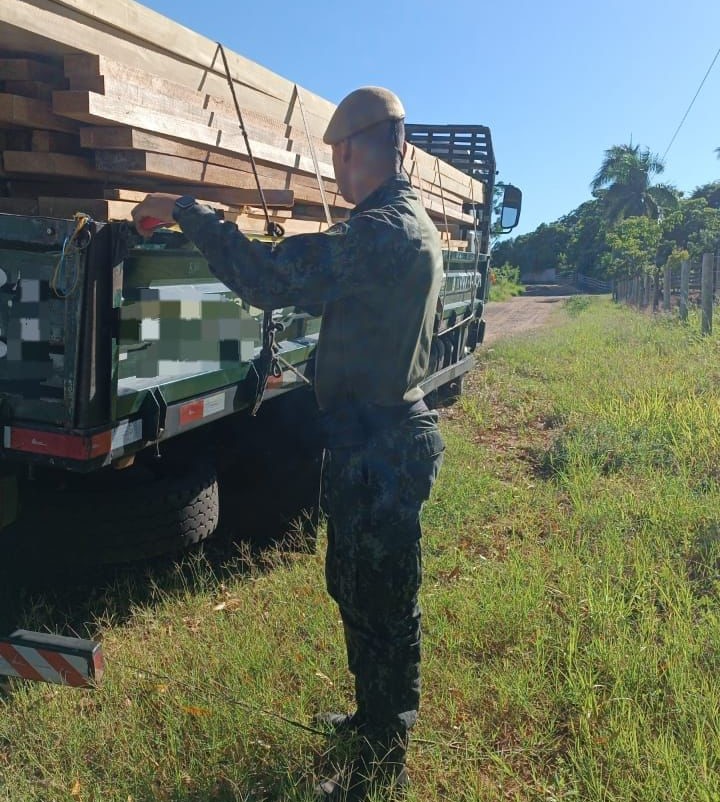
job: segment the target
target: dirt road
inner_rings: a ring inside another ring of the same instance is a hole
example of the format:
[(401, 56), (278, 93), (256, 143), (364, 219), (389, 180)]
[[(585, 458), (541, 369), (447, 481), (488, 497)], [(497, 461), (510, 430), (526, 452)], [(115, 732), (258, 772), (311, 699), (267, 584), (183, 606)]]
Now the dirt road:
[(525, 293), (508, 301), (487, 303), (484, 316), (487, 323), (484, 344), (492, 343), (503, 338), (542, 327), (548, 323), (552, 315), (562, 304), (565, 299), (578, 292), (572, 287), (565, 285), (529, 285)]

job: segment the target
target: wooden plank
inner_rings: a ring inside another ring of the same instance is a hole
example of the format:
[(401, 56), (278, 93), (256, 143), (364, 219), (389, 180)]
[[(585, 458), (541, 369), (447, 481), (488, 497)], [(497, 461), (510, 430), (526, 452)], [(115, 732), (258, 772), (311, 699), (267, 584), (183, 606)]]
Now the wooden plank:
[(196, 183), (206, 185), (251, 188), (255, 186), (254, 176), (248, 172), (219, 167), (215, 165), (171, 155), (141, 151), (96, 151), (94, 158), (96, 167), (100, 170), (112, 173), (140, 173), (144, 175)]
[[(247, 216), (256, 218), (264, 221), (265, 219), (263, 208), (247, 205), (242, 207), (242, 213)], [(282, 220), (283, 219), (290, 219), (293, 215), (293, 210), (289, 209), (272, 209), (272, 219)]]
[[(405, 160), (405, 167), (411, 178), (411, 182), (417, 187), (420, 182), (423, 192), (430, 191), (434, 194), (440, 195), (444, 193), (452, 202), (469, 201), (473, 198), (477, 202), (482, 202), (484, 187), (480, 182), (474, 181), (445, 163), (416, 147), (409, 145)], [(440, 168), (440, 174), (438, 178), (438, 168)]]
[[(81, 129), (81, 142), (85, 148), (120, 150), (137, 150), (175, 156), (237, 170), (250, 174), (252, 170), (249, 158), (244, 156), (229, 156), (209, 148), (202, 148), (184, 144), (170, 138), (127, 127), (94, 127)], [(290, 173), (287, 169), (261, 164), (256, 168), (263, 184), (270, 182), (276, 185), (281, 184), (299, 193), (301, 189), (312, 190), (312, 198), (320, 204), (321, 200), (316, 177)], [(343, 207), (348, 203), (339, 195), (338, 187), (334, 181), (324, 180), (324, 187), (330, 204), (337, 202)]]
[(0, 150), (30, 150), (32, 146), (32, 132), (25, 129), (7, 129), (5, 130), (0, 130)]
[[(293, 207), (293, 219), (313, 221), (322, 221), (326, 220), (324, 208), (320, 205), (316, 204), (304, 204), (300, 202)], [(334, 206), (330, 206), (329, 209), (331, 217), (334, 221), (338, 221), (346, 219), (349, 215), (349, 209)]]
[[(71, 90), (85, 90), (122, 98), (132, 86), (146, 94), (142, 101), (158, 110), (163, 110), (160, 104), (178, 101), (197, 111), (209, 112), (237, 125), (237, 113), (227, 87), (223, 87), (223, 94), (218, 97), (206, 92), (199, 92), (174, 82), (99, 56), (73, 55), (65, 57), (65, 66)], [(283, 104), (277, 104), (274, 116), (256, 111), (252, 107), (254, 97), (250, 99), (251, 108), (243, 103), (244, 98), (238, 93), (238, 99), (243, 115), (244, 123), (250, 132), (256, 129), (265, 132), (257, 138), (280, 147), (288, 147), (287, 140), (292, 140), (294, 151), (304, 147), (306, 155), (311, 155), (310, 146), (302, 119), (294, 114), (296, 125), (290, 124)], [(322, 136), (312, 136), (312, 145), (319, 159), (331, 164), (331, 148), (322, 141)], [(263, 98), (263, 106), (268, 102)]]
[[(250, 171), (242, 171), (213, 164), (160, 153), (140, 151), (95, 151), (95, 165), (100, 170), (116, 174), (135, 173), (174, 181), (195, 182), (203, 186), (241, 187), (251, 189), (257, 185), (254, 176)], [(298, 200), (314, 202), (322, 202), (318, 188), (294, 181), (294, 177), (281, 171), (276, 171), (277, 177), (264, 176), (262, 183), (270, 189), (290, 188)], [(345, 203), (339, 196), (333, 195), (333, 204), (338, 205)]]
[[(234, 111), (226, 105), (218, 105), (213, 98), (176, 87), (172, 83), (146, 76), (152, 89), (131, 81), (142, 81), (143, 73), (103, 59), (100, 63), (116, 73), (116, 78), (107, 79), (106, 88), (109, 97), (117, 101), (160, 112), (227, 131), (235, 131), (237, 127)], [(440, 193), (440, 182), (444, 194), (453, 202), (459, 202), (452, 194), (469, 201), (471, 195), (470, 178), (422, 150), (411, 146), (407, 159), (409, 163), (416, 164), (423, 179), (433, 185), (435, 194)], [(250, 135), (253, 139), (285, 150), (291, 147), (293, 152), (310, 157), (311, 153), (304, 131), (298, 136), (297, 128), (292, 130), (294, 138), (290, 141), (282, 135), (282, 126), (258, 117), (256, 126), (248, 122), (249, 116), (245, 123)], [(323, 163), (323, 174), (329, 176), (331, 169), (331, 149), (323, 143), (313, 140), (318, 159)], [(482, 198), (482, 184), (474, 182), (475, 199)], [(68, 62), (84, 64), (86, 60), (81, 57), (70, 56)], [(231, 115), (233, 119), (217, 115), (218, 111)]]
[[(223, 86), (228, 91), (216, 44), (157, 15), (164, 23), (161, 36), (155, 28), (119, 28), (109, 20), (124, 16), (128, 6), (127, 1), (106, 16), (95, 7), (94, 0), (76, 8), (62, 7), (57, 0), (3, 0), (0, 4), (0, 46), (29, 49), (43, 54), (64, 55), (78, 51), (81, 42), (83, 49), (105, 54), (113, 59), (178, 82), (196, 90), (206, 91), (215, 96), (223, 96)], [(255, 104), (240, 99), (244, 107), (263, 111), (263, 100), (267, 100), (276, 109), (278, 99), (282, 107), (281, 120), (287, 114), (294, 84), (247, 59), (228, 51), (228, 56), (239, 93), (251, 86), (255, 97)], [(304, 89), (303, 97), (311, 129), (316, 136), (321, 136), (334, 107), (331, 103)], [(188, 33), (195, 44), (173, 48), (166, 47), (178, 30)], [(153, 12), (133, 4), (137, 8), (141, 9), (154, 20)], [(112, 7), (113, 3), (107, 3), (103, 7)]]
[[(219, 187), (201, 187), (178, 184), (163, 185), (163, 191), (174, 193), (178, 195), (191, 195), (198, 198), (201, 203), (215, 204), (220, 203), (229, 207), (256, 206), (261, 203), (260, 198), (256, 190), (247, 190), (235, 188)], [(103, 194), (107, 199), (131, 200), (137, 203), (143, 201), (149, 192), (159, 191), (156, 186), (149, 189), (140, 190), (136, 188), (104, 189)], [(266, 202), (269, 207), (291, 208), (294, 200), (292, 191), (282, 190), (263, 190)]]
[[(38, 194), (58, 196), (75, 195), (82, 197), (99, 197), (103, 194), (102, 179), (120, 185), (133, 182), (126, 176), (120, 176), (98, 170), (86, 157), (54, 153), (32, 153), (12, 151), (4, 151), (3, 156), (4, 171), (11, 174), (43, 176), (46, 183), (50, 176), (73, 178), (73, 185), (66, 185), (66, 192), (39, 191)], [(146, 191), (166, 191), (181, 195), (201, 195), (208, 200), (216, 200), (229, 205), (260, 205), (260, 198), (256, 188), (199, 186), (195, 184), (180, 183), (176, 181), (158, 187), (158, 181), (151, 176), (143, 174), (132, 188), (137, 190), (140, 183)], [(264, 191), (266, 202), (269, 206), (289, 207), (293, 205), (294, 197), (292, 190), (270, 188)], [(80, 183), (75, 191), (72, 186), (78, 181), (91, 181), (96, 180), (97, 192), (83, 192)], [(49, 186), (45, 183), (38, 186)], [(24, 194), (29, 190), (26, 186)]]
[[(118, 61), (140, 68), (195, 89), (205, 91), (216, 97), (223, 97), (224, 79), (221, 74), (216, 44), (161, 17), (164, 25), (161, 38), (154, 27), (136, 27), (134, 23), (141, 18), (149, 25), (155, 14), (133, 3), (133, 12), (128, 12), (128, 2), (118, 4), (111, 0), (96, 4), (95, 0), (63, 0), (61, 10), (59, 0), (32, 0), (32, 5), (24, 0), (3, 0), (0, 6), (0, 39), (0, 45), (25, 48), (48, 54), (61, 55), (77, 51), (79, 42)], [(232, 72), (241, 90), (243, 84), (258, 90), (246, 100), (240, 100), (244, 107), (264, 114), (263, 103), (282, 100), (286, 110), (283, 120), (297, 118), (297, 103), (291, 104), (294, 84), (235, 54), (228, 53)], [(303, 97), (313, 135), (320, 137), (334, 108), (332, 104), (303, 89)], [(432, 170), (432, 156), (425, 154), (417, 157), (422, 163), (423, 171)], [(474, 193), (464, 193), (469, 201), (472, 194), (478, 203), (482, 195), (481, 182), (475, 182)], [(469, 180), (448, 165), (441, 168), (444, 174), (460, 176), (466, 185)], [(278, 117), (276, 104), (268, 116)], [(134, 21), (132, 27), (122, 28), (130, 19)]]
[[(55, 180), (38, 178), (32, 175), (19, 175), (6, 176), (2, 178), (3, 188), (10, 197), (27, 198), (36, 199), (42, 195), (64, 197), (75, 195), (81, 197), (102, 197), (104, 189), (103, 183), (74, 180), (68, 182), (67, 177), (60, 177)], [(0, 171), (0, 176), (4, 175)]]
[[(80, 142), (83, 147), (104, 150), (142, 150), (179, 156), (196, 160), (212, 162), (224, 166), (237, 166), (238, 170), (243, 168), (239, 165), (250, 165), (249, 157), (242, 154), (228, 152), (209, 146), (203, 147), (160, 134), (126, 126), (97, 126), (95, 127), (83, 127), (80, 131)], [(312, 180), (316, 182), (316, 177), (312, 175)], [(288, 168), (283, 167), (286, 173)]]
[(59, 132), (40, 130), (32, 130), (31, 149), (37, 152), (49, 152), (53, 151), (58, 152), (76, 154), (80, 154), (80, 144), (79, 137), (75, 134), (70, 134)]
[[(239, 162), (210, 150), (176, 142), (169, 138), (130, 128), (83, 128), (81, 132), (81, 141), (86, 146), (112, 146), (127, 145), (151, 148), (152, 152), (176, 155), (180, 157), (194, 159), (204, 163), (248, 171), (247, 162)], [(273, 171), (263, 164), (259, 169), (261, 176), (273, 185), (284, 180), (284, 185), (294, 189), (297, 200), (309, 199), (314, 203), (321, 202), (314, 175), (309, 181), (295, 175), (291, 177), (282, 172)], [(421, 194), (423, 202), (428, 209), (440, 215), (447, 214), (450, 219), (471, 222), (472, 218), (461, 213), (461, 200), (445, 189), (445, 209), (437, 185), (430, 186), (425, 185)], [(340, 197), (334, 182), (326, 181), (325, 186), (329, 204), (345, 208), (350, 206)], [(104, 169), (111, 169), (112, 160), (108, 158), (103, 161)], [(157, 173), (159, 177), (171, 177), (166, 173)], [(140, 170), (135, 161), (134, 171)], [(435, 194), (428, 195), (428, 189)]]
[(2, 82), (2, 90), (8, 93), (41, 100), (51, 103), (53, 91), (59, 90), (67, 88), (67, 82), (63, 80), (52, 84), (45, 83), (37, 81), (11, 80), (6, 80)]
[(113, 220), (131, 220), (131, 213), (136, 204), (131, 202), (100, 199), (49, 197), (40, 196), (37, 201), (38, 210), (37, 214), (41, 216), (69, 219), (77, 212), (84, 212), (96, 220), (102, 221)]
[[(83, 122), (98, 124), (118, 123), (165, 135), (196, 144), (204, 144), (235, 153), (248, 155), (243, 137), (236, 125), (226, 128), (214, 128), (197, 122), (180, 119), (173, 115), (148, 109), (137, 103), (130, 103), (94, 93), (81, 91), (54, 92), (53, 107), (58, 114)], [(251, 139), (251, 148), (256, 159), (315, 175), (315, 170), (311, 159)], [(320, 162), (321, 174), (329, 178), (335, 178), (332, 166)]]
[(116, 200), (131, 201), (137, 204), (143, 201), (149, 193), (142, 191), (120, 188), (116, 189), (105, 189), (103, 193), (103, 198), (110, 200)]
[[(184, 62), (184, 67), (194, 66), (194, 79), (188, 86), (198, 86), (197, 73), (204, 77), (211, 73), (224, 77), (223, 63), (218, 51), (217, 43), (131, 0), (119, 3), (114, 0), (58, 0), (58, 3), (115, 30), (135, 39), (141, 40), (149, 51), (162, 51), (173, 61)], [(289, 102), (293, 92), (293, 83), (257, 63), (226, 49), (226, 53), (232, 77), (239, 83), (252, 87), (267, 95)], [(319, 114), (328, 120), (334, 109), (333, 104), (310, 91), (302, 90), (304, 103), (309, 113)]]
[[(92, 91), (125, 103), (134, 103), (148, 109), (217, 128), (239, 131), (239, 124), (235, 108), (232, 104), (202, 93), (195, 92), (139, 71), (116, 65), (114, 71), (124, 73), (124, 77), (89, 79), (84, 75), (81, 80), (71, 80), (71, 91)], [(313, 148), (319, 161), (331, 166), (332, 161), (332, 149), (315, 136), (310, 143), (305, 130), (247, 109), (242, 109), (243, 121), (249, 137), (278, 148), (312, 158)]]
[(39, 128), (64, 132), (74, 132), (78, 126), (67, 120), (54, 114), (48, 103), (40, 100), (2, 92), (0, 96), (0, 123), (35, 128)]
[(450, 224), (447, 232), (443, 226), (443, 228), (440, 233), (442, 239), (451, 239), (456, 240), (460, 239), (460, 226), (457, 224)]
[(64, 176), (82, 180), (97, 180), (102, 178), (102, 173), (96, 170), (91, 160), (83, 156), (55, 153), (35, 153), (20, 151), (3, 151), (3, 162), (4, 170), (8, 173), (15, 173), (37, 175), (41, 175), (46, 178), (53, 176)]
[(10, 198), (0, 197), (0, 213), (6, 214), (25, 215), (39, 215), (37, 200), (30, 198)]
[[(290, 236), (298, 234), (317, 233), (327, 230), (328, 226), (325, 221), (315, 221), (299, 220), (294, 219), (280, 219), (276, 221), (282, 225), (286, 235)], [(250, 233), (261, 234), (266, 232), (265, 220), (245, 215), (238, 215), (234, 216), (225, 214), (225, 219), (235, 223), (239, 229), (245, 233)]]
[[(122, 188), (104, 190), (103, 195), (104, 199), (110, 201), (119, 201), (131, 203), (133, 206), (143, 201), (149, 192)], [(234, 205), (223, 204), (216, 201), (213, 202), (206, 199), (197, 198), (198, 202), (208, 204), (212, 203), (215, 207), (225, 211), (234, 211), (239, 214), (241, 210), (254, 209), (254, 207), (240, 204)], [(281, 209), (277, 208), (273, 210), (273, 216), (278, 217), (290, 216), (292, 212), (288, 209)]]
[(21, 81), (38, 81), (46, 83), (64, 82), (63, 70), (56, 65), (29, 58), (0, 58), (0, 80)]
[(405, 166), (409, 174), (417, 181), (417, 177), (433, 186), (435, 192), (439, 192), (438, 169), (439, 170), (444, 192), (448, 194), (453, 194), (465, 200), (470, 200), (473, 196), (476, 201), (482, 196), (483, 186), (480, 182), (474, 181), (456, 169), (424, 151), (414, 146), (408, 146), (405, 162)]

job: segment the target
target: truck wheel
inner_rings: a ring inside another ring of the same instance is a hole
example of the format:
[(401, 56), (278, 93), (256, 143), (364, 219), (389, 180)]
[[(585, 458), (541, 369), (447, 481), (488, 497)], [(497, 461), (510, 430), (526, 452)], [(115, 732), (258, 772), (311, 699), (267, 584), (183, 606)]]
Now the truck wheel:
[(439, 403), (444, 406), (449, 406), (457, 402), (461, 397), (463, 393), (465, 376), (461, 375), (438, 388), (439, 399)]
[(178, 552), (203, 540), (215, 532), (219, 519), (219, 498), (217, 476), (214, 466), (205, 462), (180, 469), (176, 466), (158, 475), (140, 466), (106, 474), (100, 487), (92, 488), (79, 486), (45, 497), (44, 518), (49, 519), (46, 524), (62, 542), (65, 554), (84, 564), (121, 564)]
[[(445, 355), (445, 349), (443, 344), (438, 336), (434, 334), (431, 344), (428, 373), (427, 371), (427, 377), (431, 376), (443, 367)], [(425, 394), (425, 401), (429, 408), (433, 409), (437, 407), (440, 400), (439, 394), (441, 388), (436, 388)]]

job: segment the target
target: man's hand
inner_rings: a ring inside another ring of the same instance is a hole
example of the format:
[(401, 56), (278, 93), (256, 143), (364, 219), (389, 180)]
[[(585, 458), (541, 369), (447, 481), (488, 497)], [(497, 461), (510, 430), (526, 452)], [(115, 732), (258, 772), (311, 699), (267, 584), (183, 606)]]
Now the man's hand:
[(168, 224), (174, 224), (173, 213), (175, 202), (181, 196), (164, 193), (151, 193), (132, 210), (133, 221), (138, 232), (144, 237), (149, 237), (157, 226)]

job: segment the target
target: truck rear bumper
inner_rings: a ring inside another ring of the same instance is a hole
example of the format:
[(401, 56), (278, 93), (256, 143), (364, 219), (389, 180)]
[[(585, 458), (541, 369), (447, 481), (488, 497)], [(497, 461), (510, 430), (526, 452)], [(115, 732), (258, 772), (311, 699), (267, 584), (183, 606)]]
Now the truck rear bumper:
[(421, 383), (420, 387), (426, 394), (452, 381), (468, 372), (474, 366), (474, 356), (470, 355), (460, 361), (437, 372)]

